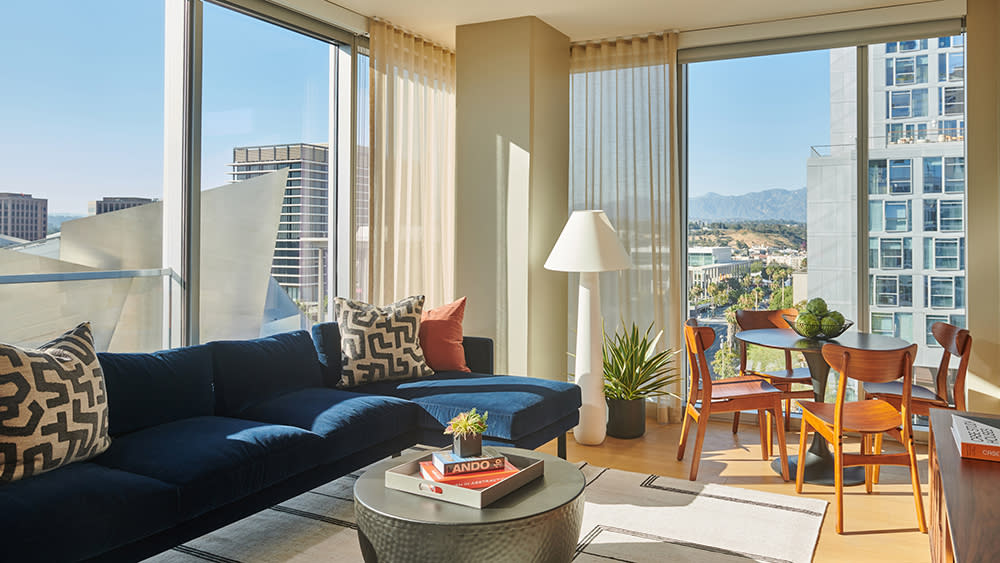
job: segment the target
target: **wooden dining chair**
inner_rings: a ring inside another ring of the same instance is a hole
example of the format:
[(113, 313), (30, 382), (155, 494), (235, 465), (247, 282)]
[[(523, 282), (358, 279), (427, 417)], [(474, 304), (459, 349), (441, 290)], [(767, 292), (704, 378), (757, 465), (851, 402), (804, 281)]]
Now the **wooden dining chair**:
[(698, 425), (689, 478), (696, 481), (707, 426), (711, 413), (737, 412), (744, 410), (757, 410), (760, 429), (762, 459), (767, 460), (770, 452), (766, 445), (766, 412), (770, 412), (777, 428), (783, 480), (788, 481), (789, 475), (784, 427), (778, 422), (781, 409), (781, 394), (776, 388), (760, 377), (752, 376), (741, 376), (713, 381), (704, 352), (715, 342), (715, 333), (712, 327), (699, 327), (696, 319), (688, 319), (684, 326), (685, 341), (691, 372), (691, 384), (685, 411), (677, 454), (677, 461), (683, 461), (689, 428), (692, 421)]
[[(912, 437), (911, 414), (912, 365), (918, 347), (914, 344), (902, 350), (861, 350), (830, 343), (823, 346), (822, 353), (825, 360), (839, 375), (836, 401), (832, 403), (797, 400), (802, 409), (802, 426), (800, 432), (799, 459), (805, 459), (807, 452), (807, 436), (810, 431), (818, 432), (833, 446), (835, 466), (834, 475), (837, 511), (836, 533), (843, 534), (843, 468), (847, 466), (864, 466), (866, 491), (871, 494), (875, 467), (881, 464), (909, 466), (919, 528), (922, 533), (927, 531), (923, 508), (914, 442)], [(871, 399), (844, 403), (848, 378), (867, 383), (880, 383), (902, 379), (901, 409), (881, 399)], [(874, 438), (887, 432), (904, 444), (907, 452), (887, 454), (875, 451)], [(849, 454), (844, 451), (843, 437), (847, 432), (860, 433), (862, 438), (859, 454)], [(797, 464), (796, 492), (801, 494), (805, 464)]]
[[(934, 338), (943, 348), (942, 358), (935, 379), (935, 391), (914, 383), (911, 394), (911, 414), (921, 416), (929, 416), (930, 408), (937, 408), (966, 411), (965, 390), (965, 382), (967, 370), (971, 355), (972, 339), (968, 330), (943, 322), (935, 322), (931, 328)], [(903, 383), (896, 381), (883, 383), (875, 383), (864, 385), (864, 394), (866, 398), (877, 398), (883, 400), (900, 409)], [(948, 400), (948, 384), (949, 366), (952, 355), (960, 358), (952, 391), (954, 402)], [(878, 434), (875, 444), (876, 452), (881, 452), (883, 435)], [(875, 484), (879, 482), (879, 471), (876, 467), (874, 479)]]
[[(765, 372), (747, 371), (747, 343), (740, 341), (740, 375), (754, 375), (764, 378), (781, 392), (784, 403), (784, 426), (786, 431), (790, 429), (791, 400), (801, 398), (813, 400), (812, 381), (808, 367), (794, 368), (791, 350), (784, 350), (785, 366), (783, 370)], [(778, 310), (737, 310), (736, 315), (737, 324), (740, 330), (765, 329), (775, 328), (788, 329), (789, 325), (782, 315), (794, 317), (799, 313), (795, 308)], [(733, 414), (733, 434), (738, 432), (740, 412)], [(810, 386), (804, 390), (792, 390), (795, 384)], [(770, 448), (771, 437), (770, 432), (771, 425), (768, 424), (768, 443)]]

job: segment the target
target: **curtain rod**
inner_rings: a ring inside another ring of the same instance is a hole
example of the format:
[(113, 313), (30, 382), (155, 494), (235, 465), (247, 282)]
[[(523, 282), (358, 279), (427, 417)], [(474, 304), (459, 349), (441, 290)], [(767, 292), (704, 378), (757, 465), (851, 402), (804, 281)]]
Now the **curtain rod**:
[(679, 30), (673, 29), (646, 33), (595, 39), (571, 42), (570, 45), (572, 47), (582, 45), (598, 44), (610, 42), (615, 42), (621, 40), (625, 40), (646, 39), (652, 37), (662, 37), (668, 34), (678, 34)]
[(374, 15), (371, 20), (380, 22), (409, 35), (422, 42), (431, 46), (445, 51), (450, 53), (455, 54), (455, 50), (445, 46), (409, 29), (397, 25), (386, 19)]

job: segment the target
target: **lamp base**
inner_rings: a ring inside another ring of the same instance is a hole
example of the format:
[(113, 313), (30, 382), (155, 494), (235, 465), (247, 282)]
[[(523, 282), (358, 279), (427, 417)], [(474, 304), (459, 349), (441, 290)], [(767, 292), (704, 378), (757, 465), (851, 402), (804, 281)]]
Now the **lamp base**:
[(607, 409), (604, 393), (603, 366), (603, 329), (601, 319), (599, 277), (598, 272), (581, 272), (580, 276), (578, 306), (578, 320), (575, 369), (577, 385), (581, 388), (582, 402), (579, 425), (574, 429), (574, 438), (580, 445), (599, 445), (606, 439)]

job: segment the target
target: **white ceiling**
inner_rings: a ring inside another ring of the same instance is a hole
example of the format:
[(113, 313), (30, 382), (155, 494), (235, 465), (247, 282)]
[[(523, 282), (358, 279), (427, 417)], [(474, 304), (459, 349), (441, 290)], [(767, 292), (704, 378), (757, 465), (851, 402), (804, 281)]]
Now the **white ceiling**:
[(572, 42), (669, 30), (688, 31), (743, 24), (792, 19), (816, 15), (834, 14), (892, 6), (933, 4), (939, 0), (534, 0), (325, 0), (369, 17), (378, 17), (446, 46), (455, 47), (455, 26), (530, 15), (538, 17), (570, 37)]

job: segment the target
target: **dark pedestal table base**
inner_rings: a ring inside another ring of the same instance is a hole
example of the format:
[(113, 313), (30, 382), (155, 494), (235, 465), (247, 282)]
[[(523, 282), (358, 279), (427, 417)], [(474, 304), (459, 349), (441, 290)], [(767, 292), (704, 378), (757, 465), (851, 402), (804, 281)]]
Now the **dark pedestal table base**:
[[(804, 481), (813, 484), (833, 486), (835, 467), (833, 457), (822, 457), (808, 451), (806, 455), (806, 464), (804, 476)], [(864, 467), (860, 466), (844, 467), (844, 486), (864, 484)], [(798, 456), (788, 456), (790, 479), (795, 480), (797, 468)], [(781, 474), (780, 458), (776, 458), (770, 465), (776, 473)]]

